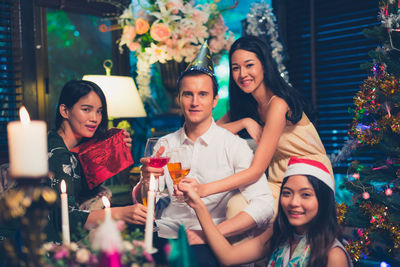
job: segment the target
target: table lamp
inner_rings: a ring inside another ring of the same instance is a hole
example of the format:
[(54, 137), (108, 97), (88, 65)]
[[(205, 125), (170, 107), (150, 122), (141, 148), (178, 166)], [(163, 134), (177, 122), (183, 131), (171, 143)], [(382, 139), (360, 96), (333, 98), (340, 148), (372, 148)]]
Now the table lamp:
[(103, 65), (106, 71), (106, 75), (84, 75), (82, 79), (94, 82), (101, 88), (106, 97), (109, 121), (112, 125), (113, 118), (127, 118), (146, 117), (147, 115), (135, 84), (131, 77), (110, 75), (112, 66), (112, 60), (106, 60)]

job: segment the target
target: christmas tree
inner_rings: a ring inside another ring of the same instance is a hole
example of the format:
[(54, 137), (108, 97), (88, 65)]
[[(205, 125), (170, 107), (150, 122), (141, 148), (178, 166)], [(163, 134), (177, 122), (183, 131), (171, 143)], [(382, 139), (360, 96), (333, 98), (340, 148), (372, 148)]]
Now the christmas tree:
[(380, 11), (379, 16), (382, 25), (363, 31), (367, 36), (379, 40), (382, 45), (375, 50), (370, 52), (373, 61), (365, 64), (361, 67), (372, 69), (374, 74), (363, 82), (360, 90), (353, 99), (355, 107), (352, 111), (354, 115), (349, 132), (350, 138), (356, 140), (357, 146), (352, 155), (355, 160), (350, 164), (346, 181), (341, 185), (352, 193), (352, 205), (339, 205), (339, 221), (347, 225), (355, 226), (355, 238), (349, 241), (347, 248), (355, 262), (359, 262), (365, 259), (374, 259), (380, 261), (385, 261), (392, 266), (400, 266), (400, 126), (400, 23), (400, 4), (393, 1), (380, 1)]

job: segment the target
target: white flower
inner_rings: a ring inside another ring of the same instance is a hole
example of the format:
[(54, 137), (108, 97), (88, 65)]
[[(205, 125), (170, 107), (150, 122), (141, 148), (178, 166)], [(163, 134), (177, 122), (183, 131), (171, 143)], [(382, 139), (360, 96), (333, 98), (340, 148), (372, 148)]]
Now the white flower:
[[(136, 82), (138, 86), (140, 96), (145, 100), (151, 98), (151, 92), (149, 84), (151, 79), (151, 65), (158, 62), (163, 64), (171, 60), (179, 62), (191, 62), (201, 46), (210, 35), (210, 29), (216, 24), (222, 24), (214, 31), (221, 40), (213, 47), (217, 48), (212, 52), (220, 54), (225, 48), (230, 46), (231, 42), (230, 37), (228, 40), (227, 30), (216, 4), (214, 3), (199, 4), (195, 5), (195, 1), (171, 0), (155, 0), (143, 4), (133, 4), (135, 8), (134, 11), (131, 6), (123, 12), (118, 21), (119, 25), (123, 27), (136, 26), (135, 22), (139, 19), (145, 20), (153, 31), (153, 35), (140, 34), (126, 36), (122, 35), (119, 41), (119, 46), (121, 53), (124, 45), (134, 52), (137, 58), (137, 75)], [(154, 32), (157, 31), (151, 27), (159, 23), (164, 25), (168, 28), (170, 35), (164, 38), (155, 38)], [(218, 21), (213, 21), (219, 16)], [(132, 28), (131, 31), (123, 31), (133, 33)]]
[(151, 43), (151, 47), (145, 49), (145, 53), (149, 54), (150, 56), (150, 64), (153, 64), (157, 62), (164, 63), (166, 63), (167, 54), (165, 45), (157, 45), (153, 43)]
[(124, 240), (123, 243), (123, 247), (125, 251), (130, 251), (134, 249), (134, 247), (132, 243), (128, 241)]
[(84, 248), (80, 249), (79, 249), (76, 254), (76, 259), (78, 263), (82, 263), (83, 264), (87, 262), (90, 258), (90, 251), (88, 249)]
[(119, 23), (125, 25), (125, 21), (128, 20), (133, 20), (131, 19), (135, 16), (133, 16), (133, 8), (131, 3), (128, 8), (127, 8), (123, 11), (122, 15), (120, 15), (119, 19)]
[(48, 243), (44, 243), (42, 247), (45, 251), (49, 251), (53, 248), (54, 244), (51, 242), (46, 242)]
[(158, 19), (154, 22), (157, 23), (161, 21), (165, 24), (168, 25), (172, 23), (181, 19), (181, 17), (176, 15), (172, 15), (167, 9), (164, 1), (162, 0), (157, 0), (156, 3), (158, 6), (160, 11), (158, 12), (153, 12), (150, 14)]
[(150, 68), (151, 64), (150, 63), (150, 57), (151, 56), (146, 53), (138, 53), (137, 59), (137, 70), (138, 76), (136, 81), (138, 85), (141, 98), (145, 100), (151, 97), (151, 94), (149, 85), (151, 77)]
[(71, 242), (69, 246), (69, 249), (73, 251), (77, 251), (79, 247), (78, 246), (75, 242)]

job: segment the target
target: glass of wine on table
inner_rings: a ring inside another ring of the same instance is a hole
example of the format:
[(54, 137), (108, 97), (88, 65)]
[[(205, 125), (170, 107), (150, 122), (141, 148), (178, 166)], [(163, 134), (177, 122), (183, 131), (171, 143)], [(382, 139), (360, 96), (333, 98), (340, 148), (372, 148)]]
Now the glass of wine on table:
[[(167, 153), (167, 157), (170, 159), (167, 165), (169, 173), (174, 185), (177, 185), (183, 178), (189, 174), (191, 166), (191, 160), (192, 156), (190, 147), (184, 146), (183, 147), (171, 148)], [(184, 203), (184, 196), (173, 196), (171, 201), (178, 203)]]

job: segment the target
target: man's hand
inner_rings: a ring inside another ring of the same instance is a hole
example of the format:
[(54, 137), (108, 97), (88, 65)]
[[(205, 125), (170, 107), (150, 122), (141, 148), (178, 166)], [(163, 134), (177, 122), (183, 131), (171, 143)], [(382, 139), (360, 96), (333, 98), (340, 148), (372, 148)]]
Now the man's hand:
[(189, 244), (190, 245), (204, 244), (206, 243), (206, 239), (204, 234), (202, 230), (193, 230), (187, 229), (186, 232)]
[(150, 174), (153, 174), (155, 178), (159, 178), (157, 177), (164, 175), (164, 168), (159, 168), (151, 167), (149, 166), (150, 160), (150, 158), (143, 158), (139, 161), (143, 164), (141, 168), (141, 174), (144, 179), (144, 181), (148, 183), (150, 178)]
[[(133, 199), (140, 199), (145, 196), (147, 196), (147, 192), (149, 187), (150, 176), (152, 173), (157, 180), (160, 176), (164, 175), (164, 168), (157, 168), (149, 166), (150, 162), (150, 158), (143, 158), (139, 161), (143, 164), (141, 167), (141, 180), (139, 186), (139, 190), (134, 190), (133, 194), (136, 194), (135, 196), (133, 195)], [(160, 155), (165, 151), (165, 147), (161, 146), (156, 153), (156, 157)]]

